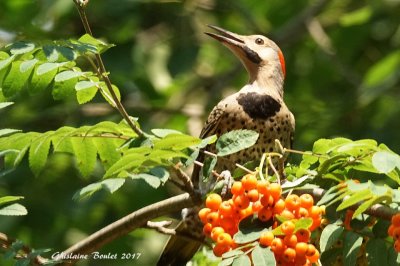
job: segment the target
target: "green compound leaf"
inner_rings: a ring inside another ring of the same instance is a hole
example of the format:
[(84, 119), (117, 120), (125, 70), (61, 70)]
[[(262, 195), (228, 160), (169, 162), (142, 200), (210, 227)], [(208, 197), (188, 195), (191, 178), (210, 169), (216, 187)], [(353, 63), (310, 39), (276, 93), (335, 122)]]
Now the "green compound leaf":
[(343, 250), (344, 266), (352, 266), (356, 265), (357, 257), (360, 248), (362, 243), (363, 238), (358, 234), (351, 231), (347, 231), (345, 234), (343, 246)]
[(26, 71), (22, 73), (21, 72), (20, 67), (22, 63), (22, 61), (14, 61), (11, 66), (11, 68), (7, 75), (6, 75), (2, 85), (2, 91), (5, 97), (12, 97), (14, 96), (21, 91), (28, 79), (30, 75), (31, 71)]
[(322, 254), (325, 250), (329, 250), (332, 246), (334, 244), (339, 240), (341, 236), (344, 229), (343, 227), (336, 224), (328, 224), (323, 230), (321, 234), (320, 241), (320, 246), (321, 252)]
[(0, 209), (0, 215), (9, 216), (20, 216), (25, 215), (28, 213), (26, 208), (20, 204), (16, 203), (9, 205), (4, 207)]
[(245, 149), (254, 145), (258, 139), (259, 135), (257, 132), (250, 130), (234, 130), (229, 132), (222, 135), (218, 140), (216, 144), (217, 154), (219, 156), (225, 156), (239, 151)]
[(251, 254), (253, 263), (254, 266), (264, 266), (266, 265), (271, 266), (275, 266), (276, 264), (276, 262), (274, 254), (270, 249), (271, 248), (263, 248), (259, 245), (255, 247)]
[(79, 190), (74, 194), (73, 199), (76, 200), (81, 200), (87, 198), (91, 196), (96, 192), (100, 191), (101, 190), (105, 190), (109, 192), (109, 193), (113, 193), (119, 189), (125, 182), (125, 178), (111, 178), (102, 181), (91, 184)]
[(77, 162), (77, 166), (83, 176), (86, 177), (90, 175), (93, 171), (96, 163), (97, 153), (95, 146), (91, 138), (83, 138), (73, 137), (69, 140), (71, 141), (75, 157)]

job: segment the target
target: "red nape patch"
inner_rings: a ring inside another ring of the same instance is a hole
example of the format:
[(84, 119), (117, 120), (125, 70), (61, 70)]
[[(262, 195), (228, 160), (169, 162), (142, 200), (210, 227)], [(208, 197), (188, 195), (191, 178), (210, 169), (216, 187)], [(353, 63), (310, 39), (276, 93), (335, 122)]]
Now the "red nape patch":
[(286, 74), (285, 61), (283, 54), (281, 50), (279, 50), (278, 53), (279, 58), (281, 65), (282, 71), (284, 75), (285, 78)]

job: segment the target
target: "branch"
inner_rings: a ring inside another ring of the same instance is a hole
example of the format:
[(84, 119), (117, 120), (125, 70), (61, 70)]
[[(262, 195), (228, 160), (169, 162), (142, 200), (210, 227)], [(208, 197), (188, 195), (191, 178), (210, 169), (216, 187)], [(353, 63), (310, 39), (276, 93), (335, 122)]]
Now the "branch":
[[(110, 79), (105, 68), (103, 61), (99, 53), (96, 53), (95, 56), (97, 65), (99, 69), (95, 68), (100, 78), (103, 79), (115, 103), (117, 109), (120, 113), (124, 119), (136, 134), (140, 137), (145, 137), (144, 132), (134, 124), (134, 123), (130, 118), (126, 110), (117, 96), (116, 92), (115, 92)], [(83, 25), (87, 34), (93, 36), (86, 14), (85, 9), (88, 4), (89, 0), (73, 0), (77, 8)]]
[[(188, 208), (195, 205), (188, 193), (184, 193), (142, 208), (120, 219), (96, 232), (62, 252), (62, 254), (77, 254), (82, 255), (89, 254), (97, 250), (121, 236), (125, 235), (134, 230), (140, 227), (146, 226), (147, 222), (152, 219), (174, 212), (180, 211), (184, 208)], [(69, 260), (60, 265), (73, 265), (77, 261)]]

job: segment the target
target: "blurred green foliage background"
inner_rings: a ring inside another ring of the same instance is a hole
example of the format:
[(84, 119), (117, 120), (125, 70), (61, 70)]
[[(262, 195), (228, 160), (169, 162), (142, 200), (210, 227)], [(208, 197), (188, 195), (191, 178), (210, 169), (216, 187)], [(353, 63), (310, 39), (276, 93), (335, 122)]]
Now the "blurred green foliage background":
[[(210, 109), (223, 97), (239, 89), (247, 81), (247, 75), (237, 59), (225, 48), (203, 34), (209, 23), (242, 34), (263, 34), (275, 40), (282, 49), (286, 59), (287, 76), (285, 87), (285, 99), (296, 118), (295, 149), (309, 150), (316, 139), (340, 136), (354, 139), (371, 138), (386, 144), (396, 152), (400, 151), (400, 0), (297, 0), (231, 1), (209, 0), (117, 0), (97, 1), (91, 0), (87, 11), (94, 35), (116, 45), (103, 56), (112, 80), (119, 88), (130, 115), (138, 117), (142, 128), (171, 128), (197, 135)], [(87, 201), (76, 202), (71, 199), (76, 190), (101, 178), (101, 169), (87, 179), (80, 177), (72, 159), (64, 154), (51, 157), (44, 172), (36, 179), (29, 170), (27, 162), (9, 175), (0, 178), (0, 195), (20, 195), (25, 197), (22, 203), (28, 208), (29, 214), (23, 217), (0, 217), (0, 231), (19, 239), (34, 248), (51, 248), (55, 251), (60, 251), (87, 235), (139, 208), (167, 197), (172, 192), (168, 189), (153, 190), (143, 182), (131, 181), (115, 194), (99, 193)], [(72, 0), (1, 0), (0, 5), (0, 46), (21, 39), (34, 40), (79, 38), (84, 31)], [(98, 97), (93, 102), (80, 106), (74, 101), (55, 102), (48, 91), (40, 95), (31, 97), (23, 95), (14, 99), (16, 104), (0, 112), (0, 128), (17, 128), (26, 131), (44, 131), (56, 129), (63, 125), (76, 126), (91, 124), (105, 120), (119, 121), (121, 117)], [(144, 229), (133, 232), (105, 247), (100, 253), (143, 253), (138, 261), (84, 261), (78, 265), (153, 265), (162, 247), (165, 236)], [(0, 265), (13, 265), (8, 261), (0, 258)]]

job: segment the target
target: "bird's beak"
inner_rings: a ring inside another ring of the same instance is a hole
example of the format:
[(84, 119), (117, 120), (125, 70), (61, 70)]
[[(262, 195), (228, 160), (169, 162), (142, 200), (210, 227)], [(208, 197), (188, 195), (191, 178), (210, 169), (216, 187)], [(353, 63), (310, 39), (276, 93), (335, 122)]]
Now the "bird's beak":
[(246, 45), (245, 44), (243, 37), (237, 34), (228, 31), (219, 27), (211, 25), (207, 26), (217, 31), (219, 34), (207, 32), (204, 33), (206, 34), (221, 42), (226, 45), (230, 48), (231, 48), (235, 47), (244, 49), (242, 48)]

